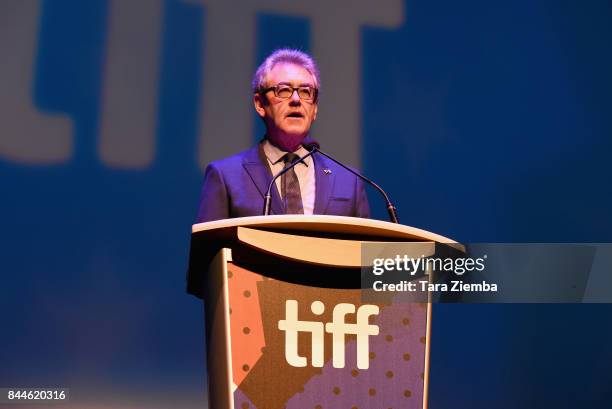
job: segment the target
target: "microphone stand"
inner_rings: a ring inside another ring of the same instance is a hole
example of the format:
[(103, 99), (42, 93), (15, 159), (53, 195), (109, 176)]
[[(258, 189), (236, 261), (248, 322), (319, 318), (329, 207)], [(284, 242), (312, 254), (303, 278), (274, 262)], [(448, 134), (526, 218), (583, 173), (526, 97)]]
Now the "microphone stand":
[(376, 183), (357, 172), (332, 157), (319, 149), (315, 144), (310, 153), (317, 152), (322, 155), (326, 157), (350, 172), (357, 176), (367, 183), (374, 187), (378, 191), (382, 194), (386, 202), (387, 210), (389, 215), (390, 221), (394, 223), (399, 224), (396, 207), (393, 205), (385, 191)]

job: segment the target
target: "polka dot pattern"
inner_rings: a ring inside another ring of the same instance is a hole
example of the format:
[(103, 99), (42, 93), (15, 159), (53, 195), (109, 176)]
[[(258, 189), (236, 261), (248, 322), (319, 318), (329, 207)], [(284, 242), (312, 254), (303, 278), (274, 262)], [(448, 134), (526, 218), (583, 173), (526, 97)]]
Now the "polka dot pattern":
[[(276, 280), (264, 280), (262, 276), (249, 277), (238, 267), (232, 269), (228, 276), (231, 309), (230, 324), (232, 339), (232, 355), (233, 379), (237, 388), (234, 393), (234, 409), (268, 409), (272, 408), (297, 409), (422, 409), (424, 374), (426, 304), (414, 304), (399, 302), (392, 306), (381, 305), (380, 315), (370, 318), (370, 323), (379, 326), (379, 335), (369, 337), (369, 350), (366, 356), (367, 369), (357, 368), (356, 337), (350, 334), (345, 337), (345, 368), (333, 368), (331, 364), (331, 336), (326, 334), (325, 359), (323, 368), (310, 368), (310, 349), (300, 339), (300, 355), (307, 357), (309, 364), (307, 368), (286, 368), (280, 343), (276, 341), (270, 342), (277, 329), (277, 321), (283, 318), (280, 309), (269, 300), (282, 293), (272, 285)], [(293, 289), (291, 294), (282, 296), (298, 299), (300, 304), (300, 318), (314, 320), (314, 315), (325, 314), (324, 322), (329, 322), (334, 303), (342, 302), (359, 303), (356, 297), (343, 290), (341, 297), (328, 294), (326, 290), (317, 290), (322, 293), (297, 292)], [(354, 314), (346, 317), (348, 323), (354, 322)], [(313, 300), (322, 300), (321, 304), (311, 304)], [(308, 371), (308, 376), (303, 376), (301, 371)], [(241, 384), (235, 380), (245, 379)], [(280, 376), (267, 376), (276, 373)]]
[(236, 389), (234, 393), (234, 408), (247, 409), (257, 409), (256, 407), (240, 389)]
[(369, 369), (358, 369), (356, 362), (356, 341), (347, 337), (345, 348), (345, 369), (332, 368), (330, 356), (326, 356), (326, 361), (321, 374), (313, 377), (304, 387), (304, 392), (293, 396), (287, 403), (286, 409), (316, 408), (317, 404), (326, 409), (343, 408), (360, 409), (413, 409), (422, 408), (423, 374), (425, 349), (424, 338), (426, 311), (420, 305), (407, 303), (398, 303), (393, 306), (383, 307), (376, 321), (380, 329), (380, 336), (370, 337)]
[[(245, 269), (229, 263), (227, 275), (229, 298), (230, 328), (232, 347), (232, 374), (234, 384), (239, 386), (255, 365), (262, 354), (261, 350), (264, 346), (263, 323), (260, 310), (260, 303), (257, 291), (257, 283), (261, 281), (261, 277)], [(250, 408), (257, 409), (252, 403), (248, 402)]]

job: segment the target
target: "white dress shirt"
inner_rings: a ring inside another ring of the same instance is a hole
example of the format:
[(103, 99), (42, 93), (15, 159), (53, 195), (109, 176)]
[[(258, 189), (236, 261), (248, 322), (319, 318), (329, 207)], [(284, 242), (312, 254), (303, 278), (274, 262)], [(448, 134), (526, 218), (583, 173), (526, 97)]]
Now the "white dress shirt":
[[(308, 157), (303, 161), (298, 163), (294, 168), (296, 174), (299, 182), (304, 214), (309, 215), (313, 214), (315, 199), (315, 171), (313, 157)], [(266, 140), (263, 143), (263, 150), (268, 162), (268, 166), (274, 176), (284, 169), (284, 164), (283, 157), (287, 152), (283, 151)], [(304, 147), (300, 146), (294, 153), (301, 157), (305, 156), (308, 152)], [(275, 180), (277, 190), (282, 199), (281, 176)]]

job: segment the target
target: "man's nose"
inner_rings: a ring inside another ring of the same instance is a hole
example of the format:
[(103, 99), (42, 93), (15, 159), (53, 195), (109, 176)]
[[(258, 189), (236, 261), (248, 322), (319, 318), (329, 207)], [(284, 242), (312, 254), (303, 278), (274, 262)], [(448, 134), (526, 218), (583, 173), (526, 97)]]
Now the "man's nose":
[(301, 100), (298, 94), (297, 90), (294, 90), (291, 96), (290, 101), (290, 105), (294, 106), (295, 105), (299, 105), (301, 104)]
[(294, 101), (300, 101), (300, 96), (299, 98), (298, 90), (296, 89), (294, 89), (291, 96), (291, 100)]

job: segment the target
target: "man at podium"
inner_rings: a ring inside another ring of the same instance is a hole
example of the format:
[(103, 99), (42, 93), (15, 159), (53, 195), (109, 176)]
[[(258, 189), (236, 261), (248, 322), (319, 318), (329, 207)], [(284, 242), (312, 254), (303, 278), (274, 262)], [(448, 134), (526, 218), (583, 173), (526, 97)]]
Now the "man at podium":
[(272, 189), (271, 214), (325, 214), (368, 218), (370, 213), (362, 181), (350, 172), (319, 154), (300, 160), (308, 151), (303, 144), (317, 115), (320, 82), (318, 68), (312, 57), (301, 51), (289, 49), (278, 49), (268, 56), (256, 71), (252, 83), (254, 108), (266, 126), (265, 138), (256, 146), (235, 155), (209, 164), (206, 169), (197, 219), (197, 223), (229, 218), (261, 215), (264, 204), (264, 197), (273, 176), (297, 161), (295, 166), (276, 180)]

